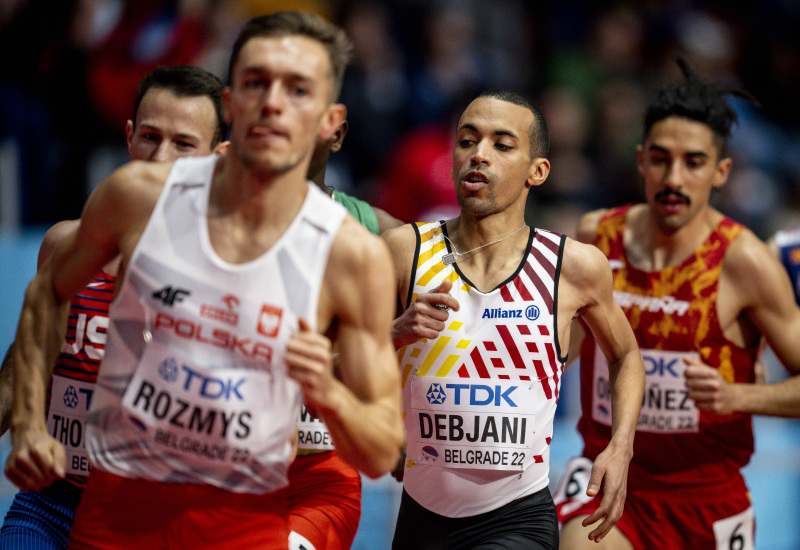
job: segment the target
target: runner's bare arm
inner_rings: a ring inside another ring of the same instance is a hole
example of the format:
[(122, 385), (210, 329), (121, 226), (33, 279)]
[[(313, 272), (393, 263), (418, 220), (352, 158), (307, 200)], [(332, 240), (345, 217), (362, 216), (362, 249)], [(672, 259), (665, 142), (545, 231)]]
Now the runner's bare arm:
[[(348, 218), (336, 238), (323, 284), (320, 307), (321, 317), (326, 309), (333, 312), (333, 323), (339, 355), (339, 380), (317, 369), (312, 363), (322, 364), (330, 354), (330, 345), (325, 351), (319, 342), (323, 335), (309, 332), (293, 337), (287, 357), (292, 375), (302, 386), (307, 403), (322, 416), (331, 434), (338, 453), (344, 460), (371, 477), (377, 477), (391, 470), (395, 465), (404, 436), (400, 412), (400, 390), (398, 366), (390, 336), (391, 319), (394, 313), (391, 266), (385, 245), (352, 220)], [(309, 353), (322, 355), (310, 358)]]
[(591, 497), (599, 493), (602, 484), (603, 497), (599, 508), (583, 522), (585, 527), (605, 517), (601, 524), (588, 535), (591, 540), (599, 541), (606, 535), (622, 515), (626, 492), (628, 467), (633, 451), (633, 442), (644, 389), (644, 365), (632, 330), (623, 312), (613, 298), (612, 275), (607, 259), (596, 247), (568, 239), (564, 249), (559, 296), (559, 313), (571, 314), (575, 311), (593, 335), (609, 364), (612, 405), (612, 435), (609, 445), (595, 460), (587, 492)]
[[(577, 229), (577, 241), (591, 245), (593, 244), (599, 222), (602, 217), (609, 210), (603, 209), (590, 212), (583, 215), (580, 220)], [(573, 365), (579, 358), (581, 343), (585, 335), (583, 326), (579, 320), (575, 318), (572, 323), (568, 352), (568, 359), (564, 369), (565, 370)]]
[(13, 385), (14, 389), (11, 420), (12, 450), (6, 463), (6, 476), (20, 488), (39, 490), (64, 475), (65, 459), (63, 447), (47, 434), (44, 413), (45, 391), (50, 378), (52, 366), (64, 337), (69, 299), (85, 286), (103, 266), (117, 255), (121, 243), (130, 238), (131, 226), (141, 222), (141, 214), (146, 211), (144, 220), (153, 206), (146, 207), (152, 196), (144, 193), (141, 180), (152, 183), (155, 172), (144, 168), (142, 163), (133, 163), (117, 171), (104, 181), (92, 195), (84, 208), (79, 229), (60, 239), (27, 288), (13, 348)]
[[(2, 367), (0, 367), (0, 435), (4, 434), (10, 427), (13, 398), (13, 357), (12, 344), (9, 348), (3, 360)], [(60, 240), (67, 237), (77, 231), (78, 220), (66, 220), (53, 225), (46, 233), (40, 246), (37, 263), (37, 271), (52, 253)]]
[[(734, 296), (743, 302), (731, 307), (740, 308), (765, 338), (777, 357), (792, 376), (780, 383), (766, 384), (731, 383), (725, 380), (717, 369), (712, 369), (698, 360), (687, 361), (686, 379), (690, 395), (699, 408), (726, 414), (736, 411), (783, 417), (800, 417), (800, 348), (796, 345), (800, 338), (800, 311), (796, 304), (790, 281), (783, 267), (763, 243), (751, 232), (745, 231), (735, 240), (727, 251), (720, 285), (732, 285)], [(718, 303), (718, 309), (726, 307), (725, 303)]]

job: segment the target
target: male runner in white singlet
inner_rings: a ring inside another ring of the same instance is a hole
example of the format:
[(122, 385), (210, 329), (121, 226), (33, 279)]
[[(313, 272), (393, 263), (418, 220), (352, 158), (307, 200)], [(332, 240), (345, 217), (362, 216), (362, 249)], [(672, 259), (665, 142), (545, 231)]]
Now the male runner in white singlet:
[[(49, 433), (64, 444), (66, 453), (66, 476), (41, 491), (18, 491), (0, 528), (0, 549), (65, 550), (74, 516), (89, 474), (89, 463), (85, 448), (86, 418), (105, 345), (109, 306), (114, 293), (118, 264), (116, 258), (94, 277), (93, 281), (71, 300), (66, 337), (56, 360), (47, 394), (47, 424)], [(224, 85), (220, 79), (204, 69), (193, 66), (160, 67), (143, 77), (138, 86), (132, 119), (126, 125), (128, 149), (132, 160), (172, 161), (185, 156), (203, 156), (224, 151), (227, 146), (222, 100)], [(3, 433), (10, 423), (13, 391), (11, 357), (9, 352), (0, 372), (0, 425)], [(39, 268), (62, 239), (68, 239), (78, 228), (79, 220), (66, 220), (56, 224), (47, 231), (40, 248), (37, 263)]]
[(524, 209), (529, 189), (544, 182), (549, 172), (547, 126), (540, 112), (526, 99), (514, 92), (488, 92), (473, 100), (458, 121), (452, 173), (462, 215), (452, 220), (403, 226), (385, 233), (394, 259), (398, 291), (405, 311), (395, 323), (394, 336), (402, 371), (405, 422), (408, 439), (403, 495), (394, 540), (395, 549), (555, 549), (558, 545), (558, 524), (549, 489), (549, 447), (571, 321), (580, 315), (595, 334), (613, 369), (612, 382), (614, 436), (592, 473), (592, 492), (603, 491), (603, 500), (587, 522), (603, 521), (589, 536), (600, 541), (622, 515), (627, 471), (643, 389), (644, 367), (633, 334), (613, 296), (609, 264), (596, 248), (524, 224)]
[[(72, 530), (71, 546), (116, 548), (187, 547), (287, 548), (289, 531), (283, 494), (301, 398), (325, 420), (340, 457), (370, 476), (379, 476), (393, 467), (402, 440), (397, 365), (389, 336), (392, 311), (389, 259), (385, 247), (305, 178), (316, 139), (328, 139), (345, 114), (336, 99), (349, 44), (341, 30), (315, 16), (289, 12), (249, 20), (234, 46), (224, 104), (233, 131), (227, 156), (184, 159), (171, 164), (131, 163), (108, 177), (87, 202), (77, 237), (58, 248), (28, 287), (15, 346), (15, 397), (12, 421), (13, 449), (6, 468), (22, 489), (38, 488), (52, 482), (63, 469), (63, 447), (47, 433), (39, 412), (44, 403), (44, 383), (62, 337), (67, 300), (109, 260), (121, 253), (120, 286), (111, 308), (106, 353), (91, 406), (87, 448), (93, 469)], [(339, 341), (341, 381), (332, 375), (330, 336)]]

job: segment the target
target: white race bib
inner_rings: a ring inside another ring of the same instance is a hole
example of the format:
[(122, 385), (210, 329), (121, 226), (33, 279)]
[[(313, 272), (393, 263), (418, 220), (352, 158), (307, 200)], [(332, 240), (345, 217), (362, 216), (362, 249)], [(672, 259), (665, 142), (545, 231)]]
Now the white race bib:
[(61, 442), (65, 448), (67, 459), (66, 473), (77, 475), (88, 476), (90, 468), (85, 445), (86, 421), (95, 384), (53, 374), (50, 407), (47, 422), (48, 433)]
[[(697, 357), (697, 353), (642, 349), (646, 377), (643, 401), (636, 431), (656, 433), (697, 433), (699, 429), (699, 411), (692, 400), (688, 398), (688, 391), (685, 386), (685, 358)], [(608, 366), (604, 356), (596, 346), (594, 372), (592, 408), (592, 418), (603, 425), (611, 426), (611, 393)]]
[(415, 462), (456, 469), (484, 469), (521, 471), (527, 469), (534, 461), (532, 447), (534, 432), (534, 382), (491, 379), (483, 380), (412, 376), (411, 381), (411, 428), (408, 434), (407, 456)]
[(273, 440), (273, 430), (264, 411), (264, 399), (271, 394), (272, 377), (268, 373), (246, 368), (224, 368), (206, 369), (180, 357), (173, 351), (151, 341), (147, 347), (144, 355), (123, 397), (122, 405), (129, 418), (141, 431), (141, 437), (157, 448), (162, 447), (166, 454), (193, 468), (222, 478), (241, 464), (249, 466), (253, 456), (264, 452)]
[(303, 450), (322, 450), (329, 451), (334, 450), (333, 442), (330, 434), (326, 426), (322, 420), (313, 418), (303, 405), (301, 414), (297, 424), (298, 432), (298, 449)]
[(743, 512), (734, 516), (714, 522), (713, 527), (716, 543), (717, 550), (754, 550), (754, 531), (755, 527), (754, 520), (754, 512), (752, 506)]

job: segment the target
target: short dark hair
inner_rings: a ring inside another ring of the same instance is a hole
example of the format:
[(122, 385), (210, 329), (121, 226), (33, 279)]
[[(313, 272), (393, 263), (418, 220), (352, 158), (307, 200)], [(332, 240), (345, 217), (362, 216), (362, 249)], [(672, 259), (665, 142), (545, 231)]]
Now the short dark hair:
[(528, 109), (533, 114), (533, 121), (529, 128), (530, 150), (531, 158), (542, 158), (546, 157), (549, 151), (550, 143), (549, 130), (544, 117), (540, 110), (534, 105), (532, 101), (525, 96), (517, 92), (509, 90), (488, 90), (479, 94), (477, 98), (486, 98), (495, 99), (508, 102)]
[(212, 148), (221, 142), (226, 131), (222, 97), (225, 84), (218, 77), (206, 70), (195, 66), (183, 65), (181, 66), (162, 66), (147, 74), (138, 84), (137, 95), (134, 106), (133, 121), (136, 122), (141, 101), (149, 90), (154, 88), (168, 90), (178, 97), (207, 97), (211, 100), (214, 107), (217, 121), (216, 129), (211, 144)]
[(243, 28), (234, 44), (228, 68), (228, 83), (232, 84), (233, 69), (241, 50), (248, 41), (257, 37), (296, 36), (304, 36), (320, 42), (328, 52), (332, 75), (333, 87), (331, 101), (336, 101), (341, 89), (344, 73), (352, 52), (352, 45), (344, 30), (337, 26), (314, 14), (294, 11), (289, 11), (260, 16), (250, 19)]
[(742, 89), (700, 79), (695, 72), (683, 58), (676, 59), (684, 77), (683, 81), (664, 84), (658, 90), (656, 96), (646, 110), (644, 121), (644, 139), (648, 136), (655, 123), (670, 117), (681, 117), (704, 124), (709, 127), (715, 137), (718, 150), (721, 158), (727, 154), (727, 144), (733, 125), (737, 123), (738, 118), (736, 113), (730, 106), (724, 96), (730, 94), (745, 98), (758, 105), (758, 101), (749, 93)]

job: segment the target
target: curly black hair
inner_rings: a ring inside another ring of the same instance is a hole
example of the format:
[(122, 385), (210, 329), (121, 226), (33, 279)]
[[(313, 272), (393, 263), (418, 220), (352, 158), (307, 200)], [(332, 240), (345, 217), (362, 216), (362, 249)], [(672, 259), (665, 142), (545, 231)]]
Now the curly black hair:
[(739, 96), (759, 105), (758, 101), (748, 91), (733, 86), (702, 80), (683, 58), (676, 60), (684, 76), (684, 81), (669, 83), (660, 87), (655, 97), (646, 110), (644, 121), (644, 137), (648, 136), (654, 124), (664, 119), (675, 116), (685, 118), (705, 124), (713, 131), (721, 158), (726, 155), (728, 138), (730, 137), (732, 127), (737, 121), (737, 114), (730, 106), (724, 96), (729, 94)]

